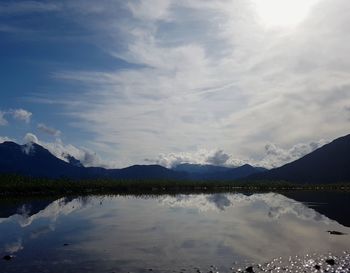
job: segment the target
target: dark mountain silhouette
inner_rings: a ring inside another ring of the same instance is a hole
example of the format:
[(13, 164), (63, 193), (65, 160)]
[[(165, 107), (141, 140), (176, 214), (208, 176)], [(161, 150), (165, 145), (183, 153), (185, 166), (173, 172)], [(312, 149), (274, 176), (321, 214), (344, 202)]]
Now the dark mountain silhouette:
[(297, 183), (325, 183), (350, 182), (350, 135), (348, 135), (337, 139), (307, 155), (295, 161), (278, 168), (267, 171), (262, 168), (258, 168), (247, 164), (239, 167), (229, 168), (218, 166), (190, 164), (180, 164), (172, 169), (168, 169), (158, 165), (136, 165), (121, 169), (107, 169), (99, 167), (84, 167), (80, 161), (69, 155), (66, 156), (68, 163), (54, 156), (47, 150), (38, 144), (32, 143), (24, 145), (19, 145), (13, 142), (5, 142), (0, 145), (0, 173), (17, 174), (35, 177), (40, 177), (57, 178), (61, 177), (76, 178), (104, 178), (127, 179), (169, 179), (176, 180), (183, 179), (206, 180), (236, 180), (236, 179), (277, 181), (282, 180)]
[(57, 158), (48, 151), (38, 144), (32, 143), (24, 145), (19, 145), (13, 142), (5, 142), (0, 145), (0, 173), (14, 173), (22, 175), (27, 175), (35, 177), (60, 177), (64, 176), (69, 177), (79, 177), (81, 173), (80, 168), (74, 166), (64, 161)]
[(345, 226), (350, 227), (350, 217), (344, 217), (344, 215), (350, 215), (350, 200), (348, 192), (334, 191), (287, 191), (282, 194), (287, 197), (292, 199), (312, 206), (312, 209), (332, 219)]
[(122, 169), (115, 169), (107, 170), (110, 177), (124, 179), (185, 179), (188, 177), (183, 173), (174, 171), (158, 165), (135, 165)]
[(228, 167), (208, 165), (192, 164), (185, 163), (187, 164), (181, 164), (174, 167), (173, 166), (173, 170), (185, 172), (187, 173), (190, 179), (201, 180), (233, 180), (246, 177), (253, 174), (260, 173), (266, 171), (266, 169), (258, 167), (254, 167), (248, 164), (238, 167)]
[(68, 157), (69, 163), (58, 158), (51, 154), (48, 150), (37, 144), (33, 143), (23, 145), (19, 145), (13, 142), (5, 142), (0, 145), (0, 173), (13, 174), (17, 174), (35, 177), (60, 178), (60, 177), (75, 178), (105, 178), (128, 179), (182, 179), (186, 178), (185, 174), (178, 172), (156, 165), (137, 165), (122, 169), (108, 169), (96, 167), (83, 167), (80, 161), (71, 156)]
[(334, 141), (321, 147), (309, 154), (295, 161), (263, 173), (249, 177), (250, 178), (256, 180), (275, 180), (273, 181), (282, 180), (297, 183), (327, 183), (350, 182), (350, 135), (347, 135), (334, 140)]
[(261, 172), (263, 169), (246, 165), (239, 167), (231, 168), (209, 165), (183, 164), (179, 165), (173, 169), (168, 169), (158, 165), (136, 165), (121, 169), (107, 169), (99, 167), (84, 167), (80, 161), (70, 155), (64, 155), (68, 162), (66, 162), (56, 157), (46, 149), (39, 145), (34, 143), (23, 145), (19, 145), (13, 142), (5, 142), (0, 145), (0, 173), (17, 174), (35, 177), (39, 177), (58, 178), (62, 177), (73, 178), (103, 178), (126, 179), (171, 179), (176, 180), (183, 179), (206, 180), (232, 180), (240, 178), (256, 173)]
[(56, 200), (53, 198), (47, 198), (43, 199), (37, 199), (27, 200), (23, 201), (23, 199), (13, 199), (15, 200), (1, 199), (0, 202), (0, 218), (7, 218), (13, 215), (18, 214), (24, 214), (28, 216), (30, 216), (39, 212), (39, 211), (44, 209), (51, 203)]
[(230, 168), (221, 166), (210, 165), (208, 164), (201, 165), (203, 164), (196, 164), (185, 163), (177, 165), (173, 167), (172, 166), (172, 170), (190, 173), (203, 174), (213, 173), (224, 172), (225, 172), (232, 168)]

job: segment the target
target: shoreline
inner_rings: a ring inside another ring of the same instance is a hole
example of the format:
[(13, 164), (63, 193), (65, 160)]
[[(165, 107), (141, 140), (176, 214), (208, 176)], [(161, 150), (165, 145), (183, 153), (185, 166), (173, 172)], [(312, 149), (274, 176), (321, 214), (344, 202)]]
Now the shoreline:
[(162, 195), (167, 194), (171, 195), (182, 194), (222, 193), (245, 192), (280, 192), (303, 191), (333, 191), (350, 192), (350, 184), (332, 185), (281, 185), (255, 184), (235, 185), (235, 183), (225, 184), (212, 182), (203, 184), (194, 182), (191, 184), (185, 183), (181, 185), (177, 182), (173, 184), (169, 181), (165, 183), (164, 182), (157, 184), (154, 182), (134, 181), (130, 181), (86, 182), (64, 182), (56, 181), (44, 183), (40, 182), (31, 182), (13, 183), (9, 182), (5, 184), (0, 182), (0, 198), (15, 196), (21, 197), (42, 196), (97, 195)]
[(38, 178), (29, 177), (18, 175), (0, 175), (0, 197), (13, 196), (34, 196), (63, 195), (121, 194), (152, 194), (156, 195), (165, 194), (181, 194), (239, 192), (267, 192), (312, 191), (335, 191), (350, 192), (350, 182), (327, 184), (299, 184), (282, 181), (259, 181), (237, 180), (228, 181), (226, 180), (164, 180), (141, 179), (125, 180), (104, 178), (94, 179), (76, 179), (62, 178), (58, 179)]

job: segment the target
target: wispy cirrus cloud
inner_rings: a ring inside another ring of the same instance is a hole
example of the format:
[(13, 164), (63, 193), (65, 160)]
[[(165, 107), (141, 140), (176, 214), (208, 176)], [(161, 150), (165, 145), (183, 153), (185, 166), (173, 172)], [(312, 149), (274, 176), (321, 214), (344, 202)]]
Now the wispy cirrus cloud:
[(61, 135), (61, 131), (56, 129), (52, 127), (50, 127), (42, 123), (39, 123), (37, 126), (38, 129), (42, 132), (48, 134), (52, 136), (59, 137)]
[[(222, 150), (236, 158), (248, 159), (253, 162), (263, 158), (265, 166), (275, 166), (294, 158), (289, 149), (298, 143), (307, 143), (320, 138), (331, 139), (347, 133), (348, 121), (346, 108), (350, 102), (350, 95), (347, 91), (350, 86), (350, 60), (346, 46), (350, 41), (347, 28), (350, 22), (346, 11), (350, 6), (349, 2), (344, 0), (306, 0), (309, 9), (303, 20), (292, 26), (279, 26), (263, 24), (254, 1), (180, 1), (131, 1), (126, 4), (102, 1), (99, 6), (116, 8), (98, 9), (92, 0), (85, 3), (91, 12), (64, 4), (65, 9), (75, 13), (75, 21), (93, 32), (92, 41), (114, 58), (125, 61), (131, 67), (106, 71), (98, 70), (67, 70), (54, 72), (55, 79), (81, 86), (85, 91), (76, 95), (69, 93), (69, 101), (78, 103), (73, 107), (67, 108), (68, 115), (74, 120), (73, 125), (77, 128), (89, 132), (96, 147), (113, 146), (117, 149), (104, 149), (103, 153), (119, 161), (121, 165), (139, 162), (146, 158), (157, 158), (158, 154), (196, 153), (203, 146), (207, 151)], [(265, 143), (274, 143), (283, 150), (276, 161), (265, 154)], [(93, 11), (105, 16), (93, 17)]]
[(8, 124), (8, 121), (4, 118), (6, 117), (4, 117), (6, 113), (2, 111), (0, 111), (0, 126), (3, 126)]
[(16, 14), (35, 13), (40, 13), (54, 11), (60, 10), (60, 8), (59, 4), (50, 2), (42, 1), (8, 1), (0, 4), (0, 15), (12, 15)]

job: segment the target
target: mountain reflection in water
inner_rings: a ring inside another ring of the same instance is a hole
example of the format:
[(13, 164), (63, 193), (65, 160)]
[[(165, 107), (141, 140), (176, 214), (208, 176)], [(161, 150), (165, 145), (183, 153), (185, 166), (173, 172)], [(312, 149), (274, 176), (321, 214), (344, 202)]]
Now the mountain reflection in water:
[[(97, 196), (73, 198), (63, 198), (50, 202), (50, 200), (37, 200), (22, 202), (0, 204), (0, 255), (10, 254), (15, 256), (14, 260), (0, 262), (7, 272), (27, 272), (45, 270), (49, 272), (99, 272), (128, 271), (139, 272), (151, 268), (156, 272), (164, 272), (197, 266), (208, 267), (214, 263), (220, 270), (227, 271), (234, 262), (242, 263), (249, 261), (254, 263), (267, 261), (275, 257), (316, 252), (322, 253), (349, 250), (350, 240), (348, 235), (336, 236), (328, 234), (326, 230), (335, 230), (350, 234), (350, 229), (332, 219), (332, 215), (321, 214), (318, 209), (327, 204), (309, 207), (305, 204), (277, 193), (255, 194), (221, 194), (215, 194), (144, 196)], [(318, 199), (309, 195), (310, 200)]]

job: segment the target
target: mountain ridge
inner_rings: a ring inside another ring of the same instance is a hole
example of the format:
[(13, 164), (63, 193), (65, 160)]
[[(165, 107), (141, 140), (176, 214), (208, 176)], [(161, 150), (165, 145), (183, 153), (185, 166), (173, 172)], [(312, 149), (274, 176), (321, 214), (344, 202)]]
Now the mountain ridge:
[(277, 168), (272, 169), (264, 173), (249, 176), (247, 179), (258, 180), (281, 180), (296, 183), (331, 183), (350, 182), (350, 134), (338, 138), (308, 154), (294, 161)]
[(81, 162), (70, 155), (66, 155), (67, 162), (56, 157), (45, 148), (35, 143), (31, 143), (23, 145), (8, 141), (0, 144), (0, 173), (25, 175), (35, 177), (42, 177), (55, 178), (64, 177), (76, 179), (95, 178), (128, 179), (158, 179), (179, 180), (183, 179), (192, 180), (217, 180), (276, 181), (284, 181), (296, 183), (325, 183), (350, 182), (350, 134), (336, 139), (297, 160), (286, 164), (280, 167), (268, 170), (247, 164), (237, 167), (229, 167), (210, 165), (191, 164), (189, 163), (180, 164), (170, 169), (157, 165), (135, 165), (120, 169), (108, 169), (100, 167), (84, 167)]
[(180, 164), (172, 168), (173, 170), (182, 171), (187, 173), (190, 179), (197, 180), (234, 180), (246, 177), (250, 175), (266, 171), (266, 169), (259, 167), (255, 167), (248, 164), (245, 164), (241, 166), (228, 167), (204, 164), (197, 164), (183, 163), (185, 164)]
[(8, 141), (0, 144), (0, 173), (4, 173), (9, 174), (13, 173), (35, 177), (59, 178), (63, 177), (79, 179), (90, 178), (102, 178), (125, 179), (184, 179), (184, 174), (173, 171), (157, 165), (136, 165), (120, 169), (107, 169), (100, 167), (83, 167), (79, 161), (70, 155), (68, 163), (56, 157), (45, 148), (35, 143), (31, 143), (23, 145)]
[(31, 143), (22, 145), (12, 142), (5, 142), (0, 145), (0, 173), (13, 173), (37, 177), (59, 178), (64, 177), (76, 179), (95, 178), (130, 179), (168, 179), (179, 180), (183, 179), (192, 180), (232, 180), (244, 177), (254, 173), (260, 172), (262, 168), (256, 168), (249, 165), (245, 165), (233, 168), (220, 166), (192, 164), (183, 164), (171, 169), (158, 165), (133, 165), (125, 168), (117, 169), (108, 169), (101, 167), (84, 167), (81, 162), (69, 154), (64, 154), (67, 162), (55, 156), (43, 147), (35, 143)]

